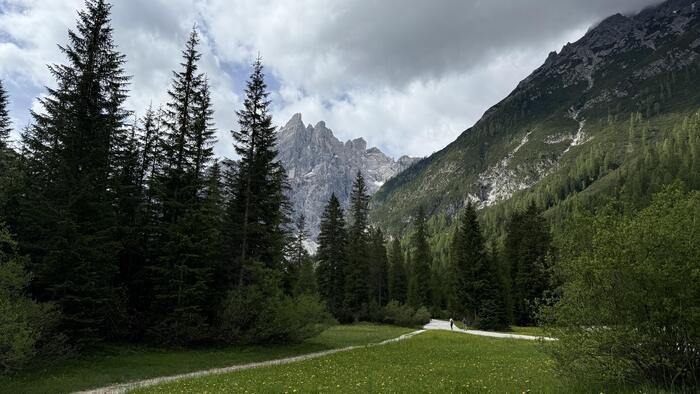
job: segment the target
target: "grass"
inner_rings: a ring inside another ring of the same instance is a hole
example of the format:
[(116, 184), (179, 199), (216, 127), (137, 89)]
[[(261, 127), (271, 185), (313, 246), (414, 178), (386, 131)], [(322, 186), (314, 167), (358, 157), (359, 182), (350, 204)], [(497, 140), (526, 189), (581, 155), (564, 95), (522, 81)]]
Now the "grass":
[(136, 391), (140, 393), (205, 392), (213, 393), (238, 392), (269, 392), (273, 393), (294, 392), (510, 392), (546, 392), (559, 391), (560, 385), (553, 376), (550, 363), (546, 357), (537, 351), (537, 342), (495, 339), (445, 332), (428, 332), (405, 341), (379, 347), (367, 348), (287, 365), (243, 371), (229, 374), (187, 380)]
[(128, 345), (105, 345), (91, 354), (75, 359), (62, 361), (53, 365), (42, 367), (37, 366), (17, 374), (6, 376), (0, 376), (0, 393), (64, 393), (153, 377), (185, 373), (199, 370), (280, 358), (335, 348), (379, 342), (383, 340), (397, 337), (412, 330), (393, 326), (358, 324), (331, 327), (319, 335), (300, 344), (285, 345), (246, 346), (214, 349), (176, 350)]
[[(635, 393), (640, 391), (623, 388), (603, 388), (578, 382), (566, 383), (555, 375), (551, 360), (537, 349), (541, 344), (533, 341), (497, 339), (439, 331), (431, 331), (416, 336), (408, 340), (383, 346), (364, 348), (291, 364), (247, 370), (180, 381), (133, 391), (133, 393), (263, 393), (313, 393), (326, 392), (337, 393), (420, 392), (519, 393), (529, 392), (560, 393), (591, 393), (610, 392)], [(642, 392), (656, 392), (646, 389)]]

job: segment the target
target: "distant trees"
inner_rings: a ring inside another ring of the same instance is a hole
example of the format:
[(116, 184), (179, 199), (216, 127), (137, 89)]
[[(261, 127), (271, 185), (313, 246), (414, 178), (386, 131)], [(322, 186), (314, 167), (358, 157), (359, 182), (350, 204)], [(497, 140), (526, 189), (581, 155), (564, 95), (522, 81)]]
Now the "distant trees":
[(414, 221), (414, 232), (412, 240), (413, 251), (411, 261), (407, 295), (407, 300), (408, 304), (414, 307), (431, 306), (431, 294), (430, 290), (431, 280), (431, 269), (432, 257), (430, 247), (428, 243), (425, 212), (421, 206), (417, 212)]
[(406, 302), (406, 295), (408, 284), (408, 280), (406, 270), (406, 263), (399, 239), (397, 237), (390, 242), (389, 259), (389, 272), (388, 277), (389, 295), (389, 299), (404, 303)]
[(504, 248), (505, 257), (510, 265), (511, 279), (512, 283), (511, 287), (514, 304), (514, 318), (516, 323), (520, 325), (528, 325), (534, 322), (533, 313), (536, 309), (536, 302), (543, 297), (545, 291), (551, 287), (547, 272), (546, 259), (550, 251), (551, 240), (547, 223), (536, 206), (532, 204), (523, 212), (517, 212), (513, 214), (509, 223)]

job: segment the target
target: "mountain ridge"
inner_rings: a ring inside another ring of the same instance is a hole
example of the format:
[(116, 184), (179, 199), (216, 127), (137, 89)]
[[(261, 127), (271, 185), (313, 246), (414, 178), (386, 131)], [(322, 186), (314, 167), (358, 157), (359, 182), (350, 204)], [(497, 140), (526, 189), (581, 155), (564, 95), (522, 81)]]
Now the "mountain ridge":
[(397, 235), (403, 232), (418, 206), (424, 206), (430, 214), (452, 214), (471, 201), (484, 208), (506, 200), (515, 193), (530, 188), (545, 178), (564, 170), (588, 149), (588, 145), (608, 144), (610, 161), (622, 161), (620, 137), (602, 132), (604, 122), (618, 122), (639, 111), (647, 120), (672, 112), (688, 112), (698, 108), (699, 94), (692, 87), (697, 81), (700, 40), (697, 4), (691, 0), (671, 0), (631, 16), (612, 15), (593, 27), (578, 41), (564, 45), (560, 51), (550, 53), (544, 63), (523, 80), (503, 100), (487, 110), (481, 118), (446, 147), (417, 163), (410, 169), (388, 181), (375, 195), (372, 202), (373, 219)]
[(290, 119), (278, 132), (278, 157), (287, 171), (290, 188), (288, 195), (296, 213), (303, 213), (306, 219), (307, 228), (313, 240), (317, 237), (322, 212), (332, 193), (335, 193), (343, 206), (347, 206), (352, 184), (358, 170), (363, 173), (370, 195), (389, 179), (412, 165), (417, 159), (405, 155), (396, 160), (386, 155), (377, 147), (367, 147), (367, 142), (361, 137), (350, 139), (345, 142), (340, 141), (326, 125), (326, 121), (320, 121), (313, 125), (304, 125), (301, 113), (296, 113)]

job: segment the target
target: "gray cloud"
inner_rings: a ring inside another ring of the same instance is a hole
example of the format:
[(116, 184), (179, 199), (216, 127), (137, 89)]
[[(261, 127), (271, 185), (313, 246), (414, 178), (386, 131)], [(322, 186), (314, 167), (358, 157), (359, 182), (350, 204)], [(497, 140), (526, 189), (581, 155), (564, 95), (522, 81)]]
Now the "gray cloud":
[[(244, 76), (239, 73), (260, 51), (276, 88), (273, 94), (277, 124), (284, 124), (292, 112), (303, 112), (306, 121), (325, 120), (342, 139), (360, 136), (394, 154), (425, 155), (446, 145), (541, 63), (548, 52), (580, 37), (593, 24), (614, 12), (633, 13), (659, 0), (461, 0), (357, 0), (353, 2), (337, 0), (147, 0), (114, 0), (113, 21), (118, 46), (128, 57), (127, 71), (134, 76), (129, 106), (141, 114), (146, 104), (164, 102), (171, 70), (178, 67), (179, 53), (189, 29), (196, 23), (204, 30), (202, 69), (210, 75), (220, 140), (216, 151), (222, 155), (232, 155), (228, 131), (235, 126), (234, 110), (239, 105)], [(54, 44), (66, 42), (66, 29), (72, 27), (80, 1), (0, 0), (0, 77), (10, 81), (11, 93), (14, 97), (53, 83), (44, 64), (63, 61)], [(14, 119), (27, 119), (26, 113), (14, 113)]]

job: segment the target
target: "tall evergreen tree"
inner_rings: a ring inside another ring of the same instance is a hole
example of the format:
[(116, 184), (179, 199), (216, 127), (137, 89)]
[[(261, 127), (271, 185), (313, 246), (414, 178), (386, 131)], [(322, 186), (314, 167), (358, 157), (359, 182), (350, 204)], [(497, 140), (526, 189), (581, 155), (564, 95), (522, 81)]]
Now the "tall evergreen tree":
[(430, 295), (432, 257), (430, 247), (428, 240), (426, 218), (424, 209), (420, 207), (414, 220), (415, 233), (413, 234), (412, 244), (414, 252), (413, 257), (411, 274), (409, 278), (409, 282), (407, 298), (408, 303), (415, 307), (425, 306), (430, 308), (431, 304), (431, 293)]
[(9, 102), (8, 97), (3, 84), (2, 80), (0, 80), (0, 152), (8, 147), (9, 140), (9, 136), (12, 129), (11, 121), (9, 115), (8, 108)]
[(389, 297), (391, 300), (395, 300), (401, 303), (405, 303), (408, 284), (408, 280), (406, 272), (406, 267), (404, 255), (401, 248), (400, 241), (396, 238), (390, 242), (389, 267), (389, 275), (388, 279), (389, 283)]
[(364, 178), (359, 170), (353, 184), (350, 199), (350, 203), (348, 235), (347, 263), (345, 281), (345, 304), (354, 320), (358, 320), (368, 304), (369, 298), (369, 288), (368, 283), (370, 262), (368, 224), (369, 197)]
[(505, 244), (505, 255), (511, 265), (513, 302), (515, 322), (520, 325), (533, 324), (533, 304), (537, 298), (541, 298), (549, 286), (545, 265), (547, 255), (550, 250), (551, 239), (548, 225), (536, 205), (532, 202), (525, 211), (513, 215), (509, 224)]
[(302, 268), (310, 260), (310, 256), (305, 247), (305, 243), (308, 238), (308, 233), (306, 229), (306, 220), (304, 214), (300, 214), (295, 223), (295, 227), (292, 241), (289, 246), (288, 256), (286, 260), (285, 275), (285, 283), (288, 293), (294, 293), (297, 287)]
[(388, 288), (388, 259), (384, 235), (379, 227), (370, 229), (370, 260), (368, 284), (369, 284), (370, 300), (381, 306), (385, 305), (389, 301)]
[(232, 132), (236, 151), (240, 158), (231, 188), (233, 195), (228, 208), (228, 227), (227, 232), (230, 237), (227, 242), (230, 263), (233, 267), (230, 271), (235, 277), (229, 278), (242, 286), (245, 282), (245, 265), (250, 261), (260, 261), (268, 268), (279, 270), (284, 258), (284, 248), (287, 241), (288, 203), (284, 194), (286, 175), (281, 163), (276, 158), (276, 133), (269, 110), (270, 103), (261, 60), (259, 57), (253, 64), (253, 71), (247, 83), (243, 110), (237, 111), (239, 130)]
[(32, 289), (40, 299), (57, 301), (63, 312), (62, 326), (76, 339), (89, 340), (112, 332), (119, 319), (114, 307), (119, 304), (113, 284), (117, 269), (115, 257), (119, 248), (115, 238), (116, 221), (113, 205), (112, 177), (118, 172), (114, 165), (119, 162), (119, 144), (126, 131), (124, 122), (128, 114), (123, 108), (128, 80), (123, 70), (125, 59), (116, 49), (110, 24), (110, 5), (102, 0), (87, 0), (83, 11), (79, 12), (76, 30), (69, 30), (69, 45), (60, 47), (67, 59), (67, 64), (49, 66), (50, 71), (57, 80), (57, 88), (48, 90), (48, 95), (40, 101), (45, 111), (33, 113), (34, 123), (23, 136), (27, 178), (25, 205), (21, 208), (24, 222), (20, 230), (23, 249), (32, 253), (33, 271), (36, 276)]
[(218, 230), (207, 203), (207, 181), (205, 175), (214, 156), (211, 147), (215, 141), (214, 132), (211, 127), (212, 109), (205, 75), (198, 72), (198, 62), (201, 56), (197, 49), (199, 42), (197, 31), (193, 28), (183, 52), (182, 70), (173, 74), (172, 86), (168, 93), (170, 97), (164, 115), (165, 135), (161, 142), (165, 160), (153, 183), (158, 201), (158, 223), (153, 227), (157, 235), (152, 239), (159, 245), (150, 266), (154, 297), (151, 316), (154, 320), (151, 333), (160, 340), (173, 343), (184, 343), (201, 340), (207, 329), (213, 277), (217, 264), (212, 258), (212, 246), (217, 243)]
[(507, 327), (507, 316), (496, 266), (491, 262), (486, 253), (484, 241), (477, 218), (476, 210), (470, 202), (467, 206), (455, 237), (453, 255), (454, 276), (456, 280), (454, 292), (456, 299), (453, 305), (455, 312), (472, 315), (480, 328), (490, 329), (502, 329)]
[(344, 302), (345, 276), (347, 260), (346, 251), (347, 243), (344, 214), (336, 195), (332, 194), (325, 208), (321, 218), (319, 239), (319, 247), (317, 252), (318, 268), (317, 272), (319, 291), (322, 298), (326, 303), (328, 308), (336, 317), (341, 318)]

